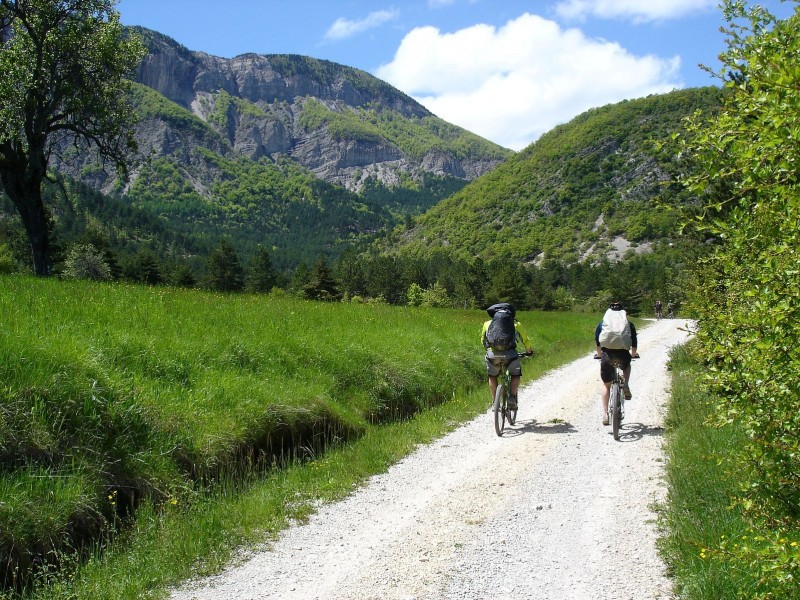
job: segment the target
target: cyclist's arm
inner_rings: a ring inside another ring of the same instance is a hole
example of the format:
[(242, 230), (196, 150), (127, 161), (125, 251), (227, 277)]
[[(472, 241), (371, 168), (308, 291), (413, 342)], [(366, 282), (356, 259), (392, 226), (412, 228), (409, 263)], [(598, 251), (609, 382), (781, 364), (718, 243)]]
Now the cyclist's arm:
[(488, 327), (491, 321), (486, 321), (483, 325), (481, 333), (481, 345), (485, 348), (483, 349), (488, 349), (488, 345), (486, 341), (486, 334), (488, 330)]
[(632, 342), (630, 350), (631, 356), (634, 357), (638, 356), (637, 350), (638, 344), (637, 334), (635, 326), (632, 322), (630, 322), (631, 334), (631, 338)]
[(601, 357), (602, 353), (601, 346), (599, 341), (599, 337), (602, 330), (602, 320), (597, 326), (595, 331), (596, 353), (596, 357)]
[(520, 322), (515, 322), (515, 329), (520, 339), (524, 345), (527, 353), (532, 354), (533, 350), (531, 343), (528, 337), (522, 328)]

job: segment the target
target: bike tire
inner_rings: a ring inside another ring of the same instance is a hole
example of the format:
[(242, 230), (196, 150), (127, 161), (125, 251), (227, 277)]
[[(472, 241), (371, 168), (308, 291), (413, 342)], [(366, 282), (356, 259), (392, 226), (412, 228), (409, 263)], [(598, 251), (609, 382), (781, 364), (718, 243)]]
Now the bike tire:
[(493, 406), (495, 431), (498, 436), (502, 436), (505, 425), (506, 401), (507, 403), (505, 385), (499, 384), (496, 390)]
[(611, 410), (611, 419), (612, 431), (614, 439), (618, 441), (620, 437), (620, 430), (622, 418), (622, 405), (621, 407), (622, 391), (620, 383), (613, 383), (611, 390), (611, 396), (609, 405)]

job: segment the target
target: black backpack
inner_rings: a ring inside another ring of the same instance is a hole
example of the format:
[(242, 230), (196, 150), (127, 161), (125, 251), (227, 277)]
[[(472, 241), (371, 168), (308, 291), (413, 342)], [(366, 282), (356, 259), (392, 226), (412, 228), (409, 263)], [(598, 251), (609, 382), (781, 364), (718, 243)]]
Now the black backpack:
[(516, 346), (516, 333), (514, 324), (515, 320), (515, 310), (510, 304), (503, 303), (490, 306), (486, 312), (493, 318), (488, 327), (486, 335), (486, 341), (491, 349), (497, 351), (504, 351), (512, 349)]

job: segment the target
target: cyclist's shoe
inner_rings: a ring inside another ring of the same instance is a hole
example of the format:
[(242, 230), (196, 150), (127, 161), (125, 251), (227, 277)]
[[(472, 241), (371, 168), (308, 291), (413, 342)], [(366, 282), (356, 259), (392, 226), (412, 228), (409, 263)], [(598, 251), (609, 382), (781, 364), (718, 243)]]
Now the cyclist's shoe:
[(605, 413), (602, 420), (602, 424), (605, 426), (608, 426), (609, 424), (609, 417), (608, 413)]
[(632, 393), (628, 385), (626, 383), (623, 387), (623, 392), (625, 400), (631, 400), (632, 398)]
[(512, 410), (517, 410), (518, 406), (517, 396), (515, 395), (509, 395), (508, 404), (508, 409), (514, 411)]

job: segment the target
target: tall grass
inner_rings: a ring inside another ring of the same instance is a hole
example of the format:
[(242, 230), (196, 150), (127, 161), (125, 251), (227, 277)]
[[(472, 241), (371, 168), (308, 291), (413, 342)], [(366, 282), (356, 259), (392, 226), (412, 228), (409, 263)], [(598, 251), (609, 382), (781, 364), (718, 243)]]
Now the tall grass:
[(719, 551), (726, 546), (733, 550), (737, 544), (754, 543), (734, 499), (739, 491), (736, 473), (729, 472), (726, 459), (742, 445), (745, 436), (733, 426), (720, 428), (708, 424), (707, 420), (711, 413), (712, 399), (701, 388), (696, 364), (684, 346), (674, 352), (671, 363), (673, 376), (672, 399), (668, 416), (668, 501), (663, 518), (666, 533), (662, 540), (662, 551), (673, 573), (680, 597), (686, 600), (717, 600), (721, 598), (751, 598), (757, 586), (758, 574), (745, 569), (728, 553)]
[[(384, 469), (419, 443), (435, 437), (486, 407), (488, 400), (478, 335), (485, 312), (315, 303), (278, 296), (222, 295), (195, 291), (0, 276), (0, 557), (5, 585), (34, 597), (140, 598), (206, 565), (213, 569), (238, 544), (256, 540), (309, 513), (316, 500), (340, 497), (369, 475)], [(539, 354), (526, 365), (526, 377), (533, 377), (590, 349), (596, 316), (524, 313), (520, 316)]]

